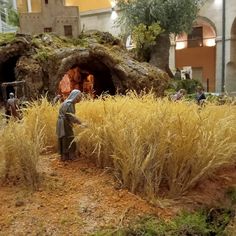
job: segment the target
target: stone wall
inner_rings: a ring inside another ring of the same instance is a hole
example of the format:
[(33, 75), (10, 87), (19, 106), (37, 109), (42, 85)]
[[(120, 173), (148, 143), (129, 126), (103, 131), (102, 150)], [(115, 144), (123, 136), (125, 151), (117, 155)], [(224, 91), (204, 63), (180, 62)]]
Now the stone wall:
[(43, 0), (42, 3), (42, 12), (36, 13), (20, 13), (20, 32), (28, 34), (39, 34), (45, 32), (47, 27), (47, 30), (59, 35), (65, 35), (64, 26), (70, 25), (72, 28), (72, 36), (77, 38), (80, 33), (80, 25), (79, 12), (78, 7), (67, 7), (63, 5), (63, 0), (50, 0), (47, 5)]

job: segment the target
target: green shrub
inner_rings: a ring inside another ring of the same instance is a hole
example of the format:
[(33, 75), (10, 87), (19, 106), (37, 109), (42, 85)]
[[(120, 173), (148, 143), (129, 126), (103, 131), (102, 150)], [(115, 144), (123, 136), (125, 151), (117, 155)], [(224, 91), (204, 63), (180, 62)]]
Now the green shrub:
[(204, 214), (207, 214), (207, 222), (212, 236), (213, 235), (218, 235), (220, 236), (227, 235), (223, 233), (225, 229), (230, 222), (232, 218), (233, 218), (235, 213), (234, 210), (225, 208), (212, 208), (214, 209), (210, 209), (210, 210)]
[(192, 79), (188, 80), (171, 80), (169, 88), (171, 89), (175, 89), (175, 91), (177, 91), (181, 89), (185, 89), (186, 90), (188, 94), (195, 93), (198, 86), (203, 87), (203, 85), (197, 80)]
[(165, 221), (152, 216), (145, 217), (134, 223), (128, 227), (122, 229), (101, 231), (92, 235), (97, 236), (194, 236), (205, 236), (216, 235), (221, 236), (225, 235), (224, 230), (227, 225), (232, 217), (232, 210), (226, 209), (220, 209), (216, 208), (216, 209), (205, 210), (201, 210), (193, 213), (185, 212), (182, 213), (171, 220)]

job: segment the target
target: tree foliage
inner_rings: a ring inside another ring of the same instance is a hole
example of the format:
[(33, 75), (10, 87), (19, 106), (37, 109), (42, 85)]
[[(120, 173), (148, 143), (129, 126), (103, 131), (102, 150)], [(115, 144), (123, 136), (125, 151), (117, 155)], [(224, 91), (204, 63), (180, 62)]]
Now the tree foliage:
[(14, 9), (12, 0), (0, 0), (0, 11), (5, 11), (6, 9), (7, 15), (7, 23), (10, 25), (15, 26), (19, 26), (19, 16), (18, 12)]
[(165, 30), (166, 33), (170, 33), (179, 34), (183, 32), (188, 32), (191, 30), (193, 21), (195, 20), (200, 7), (204, 0), (118, 0), (117, 2), (118, 6), (121, 11), (121, 15), (118, 21), (118, 25), (125, 25), (128, 30), (132, 31), (134, 26), (136, 26), (142, 23), (149, 26), (155, 23), (159, 22), (161, 28)]
[(136, 50), (137, 54), (137, 57), (142, 60), (145, 60), (150, 49), (150, 47), (156, 43), (156, 38), (159, 34), (163, 32), (158, 22), (156, 23), (154, 23), (148, 26), (142, 23), (136, 26), (134, 26), (132, 33), (132, 38), (135, 45)]
[[(201, 5), (205, 0), (117, 0), (117, 5), (120, 10), (120, 14), (117, 23), (124, 32), (125, 35), (129, 34), (133, 32), (139, 33), (134, 41), (139, 42), (139, 44), (146, 47), (136, 48), (138, 56), (145, 55), (144, 59), (154, 65), (166, 71), (171, 76), (173, 76), (169, 68), (169, 54), (170, 42), (169, 35), (172, 34), (176, 35), (185, 32), (190, 32), (192, 28), (192, 24), (196, 17)], [(148, 36), (149, 28), (155, 24), (158, 24), (162, 31), (157, 33), (155, 40), (145, 41)], [(143, 28), (147, 29), (145, 37), (143, 37)]]
[(18, 12), (14, 9), (13, 8), (9, 8), (8, 11), (8, 19), (7, 19), (9, 24), (15, 26), (19, 26), (19, 16)]

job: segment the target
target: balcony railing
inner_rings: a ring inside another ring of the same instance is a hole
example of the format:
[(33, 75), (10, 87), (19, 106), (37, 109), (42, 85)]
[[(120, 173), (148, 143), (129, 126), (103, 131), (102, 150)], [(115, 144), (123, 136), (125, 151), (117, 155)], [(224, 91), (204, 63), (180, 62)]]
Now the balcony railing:
[(216, 45), (215, 41), (215, 37), (211, 37), (207, 38), (198, 39), (184, 40), (176, 40), (176, 50), (184, 49), (185, 48), (202, 47), (212, 47)]

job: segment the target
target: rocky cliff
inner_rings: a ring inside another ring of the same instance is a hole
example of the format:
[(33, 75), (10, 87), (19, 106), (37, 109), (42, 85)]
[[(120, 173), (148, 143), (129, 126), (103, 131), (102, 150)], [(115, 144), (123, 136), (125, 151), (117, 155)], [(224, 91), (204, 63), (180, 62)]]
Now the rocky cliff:
[(72, 67), (77, 66), (84, 70), (90, 71), (95, 77), (95, 90), (98, 95), (104, 92), (114, 94), (117, 92), (124, 93), (128, 90), (135, 90), (139, 92), (144, 89), (148, 91), (152, 89), (157, 96), (161, 96), (168, 83), (169, 78), (166, 73), (146, 63), (141, 63), (132, 58), (131, 54), (122, 46), (119, 40), (107, 33), (96, 32), (91, 34), (82, 35), (76, 39), (71, 39), (47, 34), (43, 34), (34, 36), (22, 35), (0, 35), (0, 83), (21, 80), (25, 80), (26, 82), (28, 96), (32, 97), (36, 97), (47, 92), (50, 96), (54, 96), (57, 90), (59, 81), (66, 72)]

